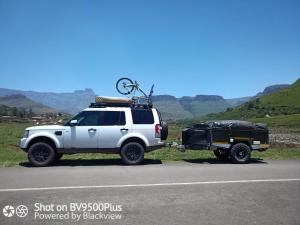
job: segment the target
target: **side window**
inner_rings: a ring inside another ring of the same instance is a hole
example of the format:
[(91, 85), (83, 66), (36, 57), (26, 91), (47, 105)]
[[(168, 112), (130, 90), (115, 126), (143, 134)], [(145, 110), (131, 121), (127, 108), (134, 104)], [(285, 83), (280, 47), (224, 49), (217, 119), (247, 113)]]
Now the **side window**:
[(138, 109), (132, 109), (132, 112), (133, 124), (154, 124), (154, 119), (153, 115), (152, 110)]
[(126, 123), (125, 116), (125, 112), (123, 111), (102, 111), (101, 114), (99, 124), (101, 126), (110, 126), (125, 125)]
[(77, 117), (79, 118), (75, 118), (78, 120), (78, 126), (96, 126), (98, 125), (99, 117), (99, 112), (86, 111), (82, 113), (81, 112), (80, 116)]

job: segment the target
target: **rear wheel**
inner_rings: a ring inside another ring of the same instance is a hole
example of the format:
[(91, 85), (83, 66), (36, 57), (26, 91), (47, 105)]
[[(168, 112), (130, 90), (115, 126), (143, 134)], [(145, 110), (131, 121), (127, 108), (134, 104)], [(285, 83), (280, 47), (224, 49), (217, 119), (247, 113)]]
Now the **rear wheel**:
[(231, 159), (234, 163), (238, 163), (243, 164), (249, 163), (251, 156), (251, 150), (249, 146), (243, 143), (238, 143), (232, 146), (230, 153)]
[(228, 159), (230, 154), (229, 150), (225, 149), (216, 149), (215, 151), (214, 149), (214, 154), (217, 158), (222, 160), (226, 160)]
[(144, 149), (142, 145), (138, 143), (135, 142), (131, 142), (126, 144), (121, 148), (121, 150), (120, 154), (123, 162), (127, 165), (136, 165), (142, 163), (144, 159)]
[(40, 142), (34, 144), (29, 148), (28, 153), (28, 159), (31, 164), (32, 165), (38, 167), (43, 167), (51, 165), (55, 160), (57, 156), (56, 152), (53, 148), (53, 147), (46, 143)]

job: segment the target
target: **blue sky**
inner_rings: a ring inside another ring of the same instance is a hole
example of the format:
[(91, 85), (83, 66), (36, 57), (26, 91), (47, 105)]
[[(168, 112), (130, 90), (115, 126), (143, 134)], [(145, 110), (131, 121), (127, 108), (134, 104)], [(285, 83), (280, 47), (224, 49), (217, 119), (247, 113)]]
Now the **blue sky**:
[(177, 1), (173, 0), (129, 1), (105, 1), (97, 0), (68, 1), (50, 0), (28, 1), (0, 0), (0, 87), (26, 90), (64, 92), (72, 91), (76, 89), (92, 88), (99, 95), (117, 95), (114, 88), (115, 82), (119, 77), (128, 76), (141, 82), (145, 89), (149, 88), (153, 82), (156, 86), (154, 94), (169, 94), (177, 96), (204, 94), (217, 94), (228, 98), (254, 95), (268, 85), (282, 83), (291, 83), (300, 77), (300, 0), (225, 0), (191, 1), (187, 0)]

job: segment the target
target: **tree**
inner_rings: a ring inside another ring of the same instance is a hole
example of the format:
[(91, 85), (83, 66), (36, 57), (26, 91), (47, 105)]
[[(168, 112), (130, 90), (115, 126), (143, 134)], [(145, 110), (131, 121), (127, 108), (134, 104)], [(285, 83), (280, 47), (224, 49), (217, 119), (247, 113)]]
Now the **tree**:
[(247, 109), (249, 110), (254, 108), (254, 103), (251, 101), (247, 103)]
[(31, 107), (30, 108), (28, 113), (28, 117), (31, 118), (33, 115), (34, 117), (34, 114)]

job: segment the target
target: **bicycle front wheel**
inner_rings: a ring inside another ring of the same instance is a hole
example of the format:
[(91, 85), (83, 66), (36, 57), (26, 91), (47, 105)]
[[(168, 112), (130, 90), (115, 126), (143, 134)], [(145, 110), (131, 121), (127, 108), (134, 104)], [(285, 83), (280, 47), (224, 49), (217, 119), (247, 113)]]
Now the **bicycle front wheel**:
[(116, 88), (119, 93), (123, 95), (127, 95), (133, 92), (134, 88), (134, 83), (131, 79), (127, 78), (121, 78), (117, 81), (116, 86)]

